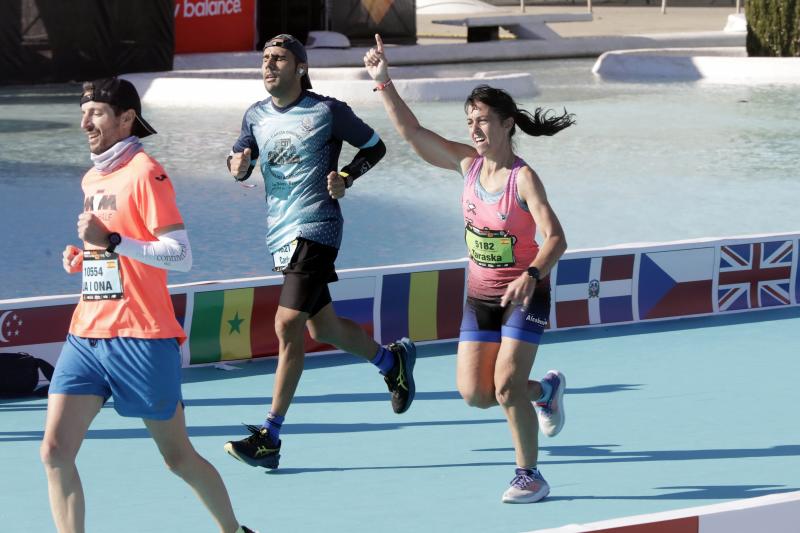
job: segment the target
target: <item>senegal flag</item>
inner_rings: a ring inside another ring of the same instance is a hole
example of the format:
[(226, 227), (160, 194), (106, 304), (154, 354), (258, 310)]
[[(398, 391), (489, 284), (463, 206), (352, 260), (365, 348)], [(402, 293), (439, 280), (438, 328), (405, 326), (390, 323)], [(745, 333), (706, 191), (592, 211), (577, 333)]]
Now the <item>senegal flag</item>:
[(277, 308), (281, 286), (267, 286), (202, 292), (195, 292), (189, 343), (190, 341), (191, 364), (210, 363), (229, 360), (238, 360), (277, 353), (277, 341), (274, 331), (274, 318)]

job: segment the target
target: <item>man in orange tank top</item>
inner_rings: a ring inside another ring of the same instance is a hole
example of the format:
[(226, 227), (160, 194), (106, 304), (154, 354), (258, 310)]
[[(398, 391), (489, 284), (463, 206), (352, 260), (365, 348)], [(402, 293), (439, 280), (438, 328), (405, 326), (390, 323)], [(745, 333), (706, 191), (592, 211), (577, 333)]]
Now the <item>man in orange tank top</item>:
[(92, 421), (108, 398), (114, 396), (114, 407), (122, 416), (142, 418), (170, 470), (185, 480), (200, 497), (222, 533), (244, 533), (251, 531), (237, 523), (225, 486), (216, 469), (196, 452), (187, 437), (180, 383), (181, 356), (179, 346), (186, 337), (175, 316), (167, 286), (167, 270), (189, 271), (192, 259), (190, 246), (171, 182), (160, 164), (145, 153), (139, 139), (157, 132), (141, 117), (141, 102), (134, 86), (126, 80), (111, 78), (83, 84), (81, 126), (87, 136), (93, 165), (83, 178), (84, 204), (76, 227), (83, 249), (68, 244), (63, 253), (63, 267), (69, 274), (82, 273), (81, 298), (73, 315), (68, 335), (51, 380), (45, 432), (40, 453), (47, 475), (52, 516), (59, 532), (84, 532), (85, 508), (82, 486), (74, 460)]

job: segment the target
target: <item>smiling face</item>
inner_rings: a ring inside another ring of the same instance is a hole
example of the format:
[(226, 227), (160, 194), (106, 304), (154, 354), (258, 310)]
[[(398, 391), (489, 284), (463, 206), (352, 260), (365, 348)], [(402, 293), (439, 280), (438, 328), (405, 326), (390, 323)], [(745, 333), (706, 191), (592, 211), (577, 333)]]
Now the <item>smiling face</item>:
[(490, 153), (499, 154), (510, 146), (510, 137), (509, 133), (513, 124), (513, 119), (509, 118), (503, 121), (489, 106), (481, 102), (477, 101), (467, 107), (467, 124), (473, 145), (478, 153), (482, 156)]
[(264, 50), (261, 70), (265, 88), (273, 96), (280, 97), (300, 90), (301, 76), (298, 72), (298, 68), (305, 68), (305, 65), (298, 64), (293, 53), (287, 49), (277, 46), (271, 46)]
[(116, 115), (110, 104), (90, 101), (81, 105), (82, 116), (81, 121), (81, 127), (86, 133), (91, 153), (97, 155), (104, 152), (121, 140), (131, 135), (131, 132), (135, 111), (131, 109)]

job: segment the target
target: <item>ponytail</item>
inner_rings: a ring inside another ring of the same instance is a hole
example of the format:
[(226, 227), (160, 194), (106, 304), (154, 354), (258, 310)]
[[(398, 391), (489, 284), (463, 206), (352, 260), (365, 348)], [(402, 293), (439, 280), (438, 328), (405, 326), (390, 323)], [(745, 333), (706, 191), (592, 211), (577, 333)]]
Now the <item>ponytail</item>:
[[(555, 116), (555, 112), (551, 109), (544, 110), (540, 107), (537, 107), (533, 114), (523, 109), (518, 110), (513, 116), (515, 124), (525, 133), (532, 136), (551, 136), (575, 123), (574, 114), (569, 114), (565, 108), (562, 116)], [(510, 135), (514, 133), (513, 127)]]

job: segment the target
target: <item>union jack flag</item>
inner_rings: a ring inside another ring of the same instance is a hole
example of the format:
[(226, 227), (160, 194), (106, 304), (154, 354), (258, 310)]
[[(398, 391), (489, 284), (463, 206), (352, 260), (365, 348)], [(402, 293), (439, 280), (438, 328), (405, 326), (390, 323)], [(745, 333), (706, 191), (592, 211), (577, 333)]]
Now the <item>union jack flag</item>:
[(791, 303), (790, 293), (792, 257), (794, 250), (794, 241), (775, 241), (771, 242), (739, 244), (720, 247), (720, 255), (718, 287), (717, 291), (719, 311), (727, 311), (774, 306), (787, 305)]

